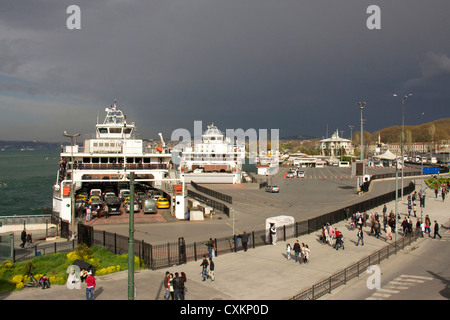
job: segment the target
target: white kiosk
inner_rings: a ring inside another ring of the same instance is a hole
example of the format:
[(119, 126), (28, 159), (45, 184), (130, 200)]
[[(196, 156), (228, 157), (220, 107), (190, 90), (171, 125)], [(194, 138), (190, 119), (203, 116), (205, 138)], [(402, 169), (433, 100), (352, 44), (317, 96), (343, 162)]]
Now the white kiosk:
[(290, 216), (282, 215), (278, 216), (272, 217), (266, 219), (266, 228), (265, 226), (266, 234), (266, 243), (270, 243), (271, 239), (270, 233), (270, 229), (272, 225), (276, 225), (275, 226), (277, 230), (277, 236), (278, 240), (283, 238), (279, 235), (283, 235), (282, 234), (284, 226), (286, 226), (286, 238), (293, 237), (295, 236), (295, 222), (294, 217)]

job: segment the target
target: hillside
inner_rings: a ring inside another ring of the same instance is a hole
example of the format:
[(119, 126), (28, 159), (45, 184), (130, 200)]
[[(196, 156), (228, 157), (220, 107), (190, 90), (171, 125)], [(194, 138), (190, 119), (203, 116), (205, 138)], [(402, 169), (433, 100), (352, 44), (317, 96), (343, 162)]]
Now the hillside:
[[(424, 142), (450, 140), (450, 118), (444, 118), (431, 122), (414, 126), (409, 126), (405, 125), (405, 143)], [(364, 132), (364, 139), (365, 143), (377, 142), (379, 134), (382, 143), (399, 143), (401, 139), (402, 126), (392, 126), (372, 133)], [(355, 132), (353, 138), (353, 143), (358, 145), (360, 136), (359, 132)]]

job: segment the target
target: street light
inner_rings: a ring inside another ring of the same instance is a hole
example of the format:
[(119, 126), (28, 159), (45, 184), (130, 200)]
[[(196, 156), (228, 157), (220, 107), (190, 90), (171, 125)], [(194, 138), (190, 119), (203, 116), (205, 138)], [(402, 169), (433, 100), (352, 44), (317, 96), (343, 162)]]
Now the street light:
[[(412, 96), (412, 94), (407, 94), (401, 98), (402, 104), (402, 126), (401, 145), (401, 161), (402, 165), (401, 172), (401, 198), (403, 199), (403, 187), (404, 167), (404, 109), (405, 101), (407, 98)], [(394, 97), (398, 97), (400, 96), (394, 93), (393, 95)]]
[(81, 135), (79, 133), (77, 134), (71, 135), (64, 131), (63, 135), (66, 137), (70, 137), (71, 139), (71, 186), (70, 190), (71, 204), (71, 212), (72, 232), (72, 240), (75, 239), (75, 220), (74, 199), (74, 163), (73, 152), (74, 144), (74, 140), (75, 138)]
[(360, 148), (360, 160), (362, 161), (364, 160), (363, 149), (363, 120), (362, 113), (364, 108), (366, 104), (366, 102), (357, 102), (357, 104), (361, 111), (361, 127)]
[(351, 152), (353, 156), (353, 152), (352, 139), (352, 132), (354, 128), (354, 125), (349, 125), (349, 128), (351, 132), (351, 137), (350, 142), (351, 140), (350, 148), (351, 146)]

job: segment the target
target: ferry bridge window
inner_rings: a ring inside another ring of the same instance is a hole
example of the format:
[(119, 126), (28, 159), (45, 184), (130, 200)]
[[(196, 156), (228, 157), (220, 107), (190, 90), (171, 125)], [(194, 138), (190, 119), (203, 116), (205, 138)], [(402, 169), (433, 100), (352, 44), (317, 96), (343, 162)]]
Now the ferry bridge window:
[(126, 128), (125, 130), (125, 134), (130, 134), (132, 131), (132, 129), (130, 128)]
[(110, 128), (110, 133), (121, 133), (122, 132), (121, 128)]
[(107, 132), (107, 128), (98, 128), (98, 132), (101, 134), (106, 134)]

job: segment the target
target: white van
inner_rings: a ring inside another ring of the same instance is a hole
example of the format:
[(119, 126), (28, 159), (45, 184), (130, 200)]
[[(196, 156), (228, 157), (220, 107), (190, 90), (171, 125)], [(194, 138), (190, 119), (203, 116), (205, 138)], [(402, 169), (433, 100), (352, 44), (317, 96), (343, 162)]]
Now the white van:
[(340, 161), (339, 163), (339, 167), (350, 167), (350, 162), (346, 161)]

